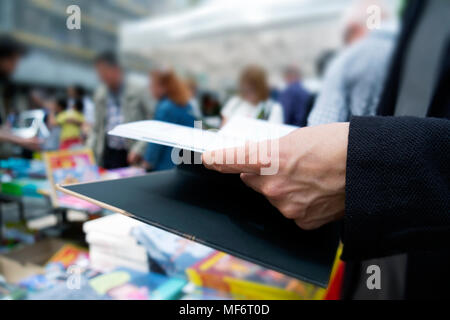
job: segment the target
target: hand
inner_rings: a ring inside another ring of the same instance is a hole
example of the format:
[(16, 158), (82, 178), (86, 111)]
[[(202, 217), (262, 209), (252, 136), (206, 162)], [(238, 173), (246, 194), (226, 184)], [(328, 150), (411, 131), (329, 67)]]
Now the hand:
[(24, 139), (20, 138), (17, 140), (17, 144), (26, 149), (34, 151), (38, 151), (41, 150), (42, 140), (38, 138), (35, 137), (33, 138)]
[[(286, 218), (294, 220), (299, 227), (306, 230), (312, 230), (342, 218), (345, 210), (345, 186), (349, 123), (341, 123), (309, 128), (300, 129), (287, 136), (277, 140), (279, 148), (278, 155), (270, 148), (269, 157), (271, 162), (267, 163), (255, 155), (254, 148), (245, 147), (245, 164), (224, 164), (225, 155), (244, 149), (230, 149), (219, 152), (208, 152), (203, 155), (203, 161), (207, 168), (224, 173), (239, 173), (243, 182), (256, 191), (264, 195)], [(261, 169), (271, 166), (276, 160), (280, 170), (274, 175), (261, 175)], [(249, 164), (252, 157), (259, 160), (254, 164)], [(215, 158), (222, 154), (223, 159)]]
[(128, 162), (130, 165), (134, 165), (139, 164), (142, 159), (141, 155), (137, 153), (130, 151), (127, 158)]

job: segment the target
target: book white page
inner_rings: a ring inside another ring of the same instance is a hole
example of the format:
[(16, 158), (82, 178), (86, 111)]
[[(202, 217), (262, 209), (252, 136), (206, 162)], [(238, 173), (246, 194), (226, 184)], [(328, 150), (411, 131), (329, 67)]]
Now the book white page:
[(153, 120), (136, 122), (119, 125), (108, 133), (111, 135), (173, 147), (202, 153), (209, 150), (216, 150), (226, 148), (236, 147), (244, 145), (246, 141), (260, 141), (276, 139), (286, 135), (299, 128), (291, 126), (272, 124), (265, 121), (243, 118), (238, 118), (231, 120), (221, 131), (205, 130), (188, 127), (170, 123)]
[(226, 124), (218, 133), (222, 136), (232, 137), (242, 139), (245, 141), (253, 141), (255, 142), (281, 138), (300, 128), (293, 126), (273, 123), (262, 120), (240, 117), (235, 117), (226, 123)]

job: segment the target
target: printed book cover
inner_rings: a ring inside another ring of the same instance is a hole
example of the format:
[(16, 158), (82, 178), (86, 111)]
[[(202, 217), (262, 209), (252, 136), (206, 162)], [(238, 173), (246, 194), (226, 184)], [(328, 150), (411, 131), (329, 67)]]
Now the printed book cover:
[(314, 285), (310, 284), (294, 279), (282, 274), (259, 266), (223, 253), (218, 252), (201, 261), (192, 267), (186, 270), (189, 280), (196, 285), (231, 293), (235, 298), (242, 299), (268, 299), (272, 300), (283, 299), (297, 300), (302, 299), (319, 299), (323, 297), (325, 290)]

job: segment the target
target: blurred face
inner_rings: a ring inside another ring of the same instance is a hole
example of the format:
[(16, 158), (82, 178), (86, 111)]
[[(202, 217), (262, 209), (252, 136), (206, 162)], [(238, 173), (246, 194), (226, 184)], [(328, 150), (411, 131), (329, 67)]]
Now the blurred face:
[(155, 99), (160, 100), (167, 94), (166, 90), (159, 80), (154, 76), (152, 76), (151, 81), (150, 89), (152, 94)]
[(120, 68), (116, 66), (113, 66), (103, 62), (98, 62), (96, 65), (96, 70), (98, 75), (100, 79), (109, 89), (114, 90), (118, 90), (120, 87), (122, 83), (122, 72)]
[(258, 95), (257, 92), (253, 86), (247, 83), (242, 83), (241, 86), (241, 94), (242, 98), (251, 104), (256, 106), (257, 105), (260, 103), (260, 100)]
[(349, 46), (355, 43), (363, 38), (367, 35), (367, 28), (360, 26), (362, 25), (356, 24), (350, 24), (347, 28), (345, 33), (344, 36), (344, 42), (346, 46)]
[(8, 77), (12, 75), (16, 69), (20, 59), (20, 55), (17, 54), (9, 57), (5, 57), (0, 59), (0, 74)]
[(70, 98), (76, 98), (76, 92), (74, 88), (73, 87), (69, 87), (67, 90), (67, 93)]
[(297, 82), (299, 80), (299, 76), (291, 72), (286, 72), (284, 76), (285, 80), (285, 82), (289, 84), (295, 82)]

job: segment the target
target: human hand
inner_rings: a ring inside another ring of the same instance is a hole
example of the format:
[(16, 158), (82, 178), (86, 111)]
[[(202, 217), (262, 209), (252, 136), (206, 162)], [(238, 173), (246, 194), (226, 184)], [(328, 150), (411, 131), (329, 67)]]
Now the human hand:
[(135, 165), (139, 164), (142, 159), (141, 155), (135, 152), (131, 151), (128, 154), (127, 160), (130, 165)]
[(28, 138), (26, 139), (20, 138), (17, 140), (17, 144), (26, 149), (34, 151), (39, 151), (41, 150), (41, 146), (43, 142), (42, 140), (36, 137), (32, 137), (34, 138)]
[[(217, 152), (208, 152), (203, 155), (203, 162), (207, 168), (224, 173), (239, 173), (243, 182), (256, 191), (264, 195), (286, 218), (294, 220), (299, 227), (306, 230), (312, 230), (342, 218), (345, 210), (345, 188), (347, 153), (349, 128), (349, 123), (342, 123), (316, 127), (300, 129), (287, 136), (275, 141), (279, 152), (275, 155), (270, 147), (268, 155), (271, 162), (278, 161), (279, 171), (274, 175), (261, 175), (261, 170), (272, 165), (263, 161), (253, 148), (228, 149)], [(227, 154), (235, 153), (245, 149), (245, 164), (229, 164), (225, 159)], [(258, 160), (253, 164), (248, 160), (253, 158)], [(262, 148), (260, 143), (258, 149)]]

